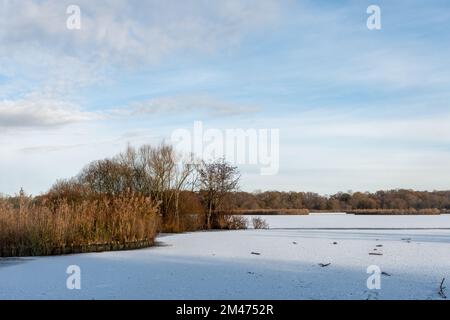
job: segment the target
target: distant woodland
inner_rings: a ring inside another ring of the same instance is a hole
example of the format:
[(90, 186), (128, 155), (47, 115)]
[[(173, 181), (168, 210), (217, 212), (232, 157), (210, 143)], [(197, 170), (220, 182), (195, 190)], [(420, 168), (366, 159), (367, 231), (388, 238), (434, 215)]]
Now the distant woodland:
[(405, 210), (414, 209), (418, 211), (426, 209), (437, 209), (445, 211), (450, 211), (450, 191), (435, 191), (431, 192), (407, 190), (391, 190), (387, 191), (378, 191), (374, 193), (364, 192), (340, 192), (329, 196), (325, 196), (309, 192), (288, 192), (270, 191), (253, 193), (239, 192), (234, 193), (230, 198), (230, 206), (237, 209), (253, 210), (258, 209), (307, 209), (311, 211), (345, 211), (381, 209), (386, 210)]

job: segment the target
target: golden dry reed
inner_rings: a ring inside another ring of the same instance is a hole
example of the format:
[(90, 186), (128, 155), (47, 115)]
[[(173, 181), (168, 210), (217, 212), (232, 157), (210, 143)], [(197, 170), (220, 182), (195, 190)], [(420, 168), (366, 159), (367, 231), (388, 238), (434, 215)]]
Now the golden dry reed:
[(105, 197), (69, 203), (66, 199), (53, 202), (44, 199), (39, 201), (23, 196), (12, 199), (0, 199), (0, 256), (49, 255), (56, 254), (132, 248), (128, 244), (139, 243), (152, 245), (156, 236), (159, 222), (159, 217), (155, 203), (150, 199), (142, 196), (130, 195), (111, 198)]

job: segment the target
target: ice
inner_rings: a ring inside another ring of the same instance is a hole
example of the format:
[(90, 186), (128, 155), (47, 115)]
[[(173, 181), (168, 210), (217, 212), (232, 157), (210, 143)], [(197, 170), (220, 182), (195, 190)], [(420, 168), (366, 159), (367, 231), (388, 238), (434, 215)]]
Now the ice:
[[(0, 259), (0, 299), (441, 299), (438, 293), (440, 283), (444, 277), (450, 280), (450, 215), (434, 216), (385, 216), (315, 215), (311, 216), (264, 216), (272, 229), (266, 230), (219, 231), (178, 234), (163, 234), (158, 237), (158, 246), (142, 250), (85, 254), (53, 257), (40, 257)], [(78, 265), (81, 269), (81, 290), (70, 290), (66, 288), (66, 270), (69, 265)], [(370, 290), (367, 286), (367, 268), (372, 265), (378, 266), (385, 274), (381, 275), (381, 290)], [(382, 255), (369, 255), (376, 252)]]

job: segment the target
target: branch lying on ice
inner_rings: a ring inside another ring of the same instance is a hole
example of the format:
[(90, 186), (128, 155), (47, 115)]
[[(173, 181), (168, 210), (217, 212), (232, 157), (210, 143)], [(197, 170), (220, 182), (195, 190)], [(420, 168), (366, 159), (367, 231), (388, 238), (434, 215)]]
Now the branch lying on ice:
[(319, 263), (319, 266), (322, 267), (326, 267), (330, 265), (332, 264), (330, 263), (325, 263), (327, 264), (321, 263)]
[(445, 292), (446, 287), (444, 287), (444, 284), (445, 278), (443, 278), (440, 284), (439, 293), (440, 296), (444, 299), (446, 299), (447, 298)]

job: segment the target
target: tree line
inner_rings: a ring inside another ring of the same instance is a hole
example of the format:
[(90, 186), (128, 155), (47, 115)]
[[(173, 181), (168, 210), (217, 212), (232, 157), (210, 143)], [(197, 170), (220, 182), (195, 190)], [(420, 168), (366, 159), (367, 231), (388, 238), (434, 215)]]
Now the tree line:
[(433, 209), (438, 209), (444, 211), (450, 211), (450, 191), (418, 191), (402, 189), (396, 190), (378, 191), (373, 193), (367, 192), (341, 192), (327, 196), (309, 192), (286, 192), (272, 191), (248, 193), (249, 192), (236, 192), (230, 198), (230, 206), (243, 210), (270, 209), (307, 209), (311, 211), (342, 211), (365, 210), (407, 210), (412, 209), (416, 210)]
[(65, 199), (72, 202), (82, 201), (83, 199), (101, 196), (115, 197), (128, 194), (148, 196), (157, 203), (163, 231), (180, 231), (201, 229), (226, 228), (232, 223), (236, 222), (222, 215), (224, 199), (230, 194), (238, 190), (240, 177), (238, 169), (222, 159), (211, 161), (197, 161), (192, 157), (184, 157), (169, 144), (163, 143), (157, 146), (145, 145), (138, 148), (130, 146), (123, 152), (111, 158), (91, 162), (74, 178), (57, 181), (46, 194), (40, 197), (54, 201)]

